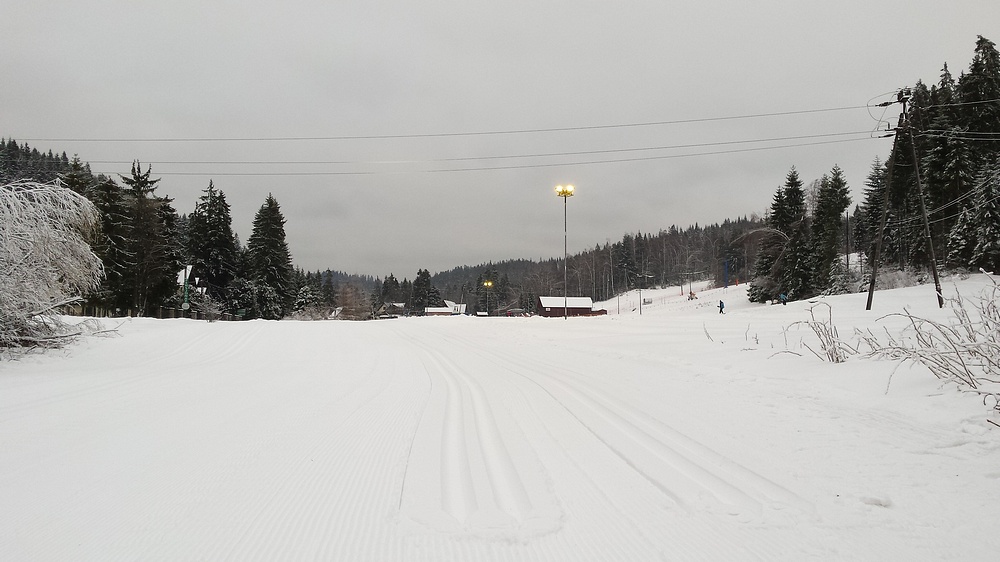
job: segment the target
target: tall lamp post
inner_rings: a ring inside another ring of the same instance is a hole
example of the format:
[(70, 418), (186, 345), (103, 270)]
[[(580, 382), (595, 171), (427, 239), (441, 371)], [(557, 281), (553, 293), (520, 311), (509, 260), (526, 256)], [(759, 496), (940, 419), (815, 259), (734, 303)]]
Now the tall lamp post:
[(557, 185), (555, 188), (556, 195), (564, 199), (564, 319), (568, 319), (568, 257), (567, 234), (567, 218), (568, 198), (574, 196), (575, 187), (568, 184), (566, 185)]
[(486, 297), (486, 311), (488, 317), (489, 315), (489, 293), (494, 283), (490, 280), (486, 280), (483, 284), (487, 292)]

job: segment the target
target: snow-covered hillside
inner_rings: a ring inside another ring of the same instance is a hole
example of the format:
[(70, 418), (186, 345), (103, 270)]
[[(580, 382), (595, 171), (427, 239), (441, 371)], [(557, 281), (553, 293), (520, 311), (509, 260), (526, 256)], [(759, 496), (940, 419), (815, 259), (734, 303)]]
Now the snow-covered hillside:
[[(991, 404), (932, 377), (924, 368), (853, 356), (844, 364), (822, 362), (802, 345), (816, 347), (806, 303), (772, 306), (748, 303), (743, 286), (699, 291), (692, 302), (677, 288), (643, 292), (642, 315), (637, 293), (606, 303), (610, 315), (592, 318), (416, 318), (369, 322), (219, 322), (137, 319), (104, 322), (118, 337), (85, 339), (67, 349), (0, 363), (0, 560), (506, 560), (992, 560), (1000, 550), (1000, 428)], [(842, 337), (857, 327), (902, 332), (902, 319), (875, 320), (901, 309), (942, 319), (930, 286), (879, 292), (869, 313), (862, 293), (826, 299)], [(945, 292), (974, 296), (989, 282), (983, 278), (946, 282)]]

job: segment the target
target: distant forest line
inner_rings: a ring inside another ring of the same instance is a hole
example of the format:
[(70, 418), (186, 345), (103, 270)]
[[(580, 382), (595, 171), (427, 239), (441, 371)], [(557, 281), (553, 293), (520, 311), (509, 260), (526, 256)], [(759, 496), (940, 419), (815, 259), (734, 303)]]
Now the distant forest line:
[[(150, 314), (155, 307), (181, 305), (181, 300), (249, 318), (327, 317), (336, 309), (346, 318), (370, 318), (391, 305), (401, 305), (402, 313), (417, 314), (446, 300), (469, 304), (469, 312), (533, 308), (537, 296), (568, 294), (602, 301), (629, 290), (711, 279), (715, 284), (750, 283), (750, 300), (765, 302), (783, 296), (792, 300), (859, 289), (863, 273), (846, 268), (844, 254), (861, 251), (870, 270), (878, 245), (880, 267), (929, 271), (932, 247), (938, 268), (999, 271), (1000, 265), (1000, 57), (993, 42), (979, 36), (968, 68), (954, 78), (946, 63), (931, 86), (919, 80), (885, 105), (900, 108), (892, 153), (873, 159), (861, 202), (851, 202), (843, 171), (834, 163), (829, 174), (806, 183), (791, 165), (767, 208), (765, 216), (747, 215), (710, 225), (670, 226), (653, 233), (632, 232), (561, 260), (509, 260), (458, 267), (431, 275), (425, 268), (399, 280), (390, 266), (382, 277), (347, 274), (333, 267), (312, 273), (293, 266), (284, 237), (285, 220), (274, 196), (269, 196), (254, 220), (254, 233), (245, 245), (234, 236), (225, 194), (210, 183), (192, 211), (179, 213), (168, 196), (157, 194), (156, 172), (135, 162), (130, 173), (116, 178), (92, 174), (88, 164), (63, 152), (42, 151), (11, 139), (0, 140), (0, 185), (18, 181), (58, 182), (93, 201), (101, 213), (103, 229), (93, 246), (104, 265), (105, 279), (100, 290), (86, 296), (89, 304), (106, 313)], [(192, 264), (192, 293), (185, 296), (175, 273)]]

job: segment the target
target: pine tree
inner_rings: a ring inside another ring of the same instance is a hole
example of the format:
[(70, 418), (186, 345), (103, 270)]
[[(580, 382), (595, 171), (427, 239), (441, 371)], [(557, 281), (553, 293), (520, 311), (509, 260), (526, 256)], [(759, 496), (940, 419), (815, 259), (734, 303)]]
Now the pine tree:
[(499, 282), (495, 285), (497, 308), (507, 308), (510, 298), (512, 287), (510, 279), (507, 273), (503, 273), (499, 278)]
[(613, 247), (614, 258), (615, 262), (614, 267), (615, 273), (619, 281), (615, 284), (626, 290), (631, 289), (634, 285), (638, 271), (638, 267), (635, 252), (635, 237), (630, 234), (625, 234), (621, 242), (615, 244)]
[[(922, 160), (922, 173), (927, 195), (927, 202), (932, 221), (931, 226), (935, 247), (941, 247), (954, 224), (957, 213), (956, 201), (968, 194), (973, 180), (974, 160), (966, 128), (960, 124), (960, 113), (955, 105), (957, 99), (956, 84), (945, 64), (939, 84), (931, 90), (933, 106), (928, 111), (929, 128), (922, 133), (925, 138)], [(937, 211), (939, 218), (934, 216)]]
[(936, 245), (940, 245), (942, 235), (950, 231), (954, 223), (955, 203), (968, 194), (973, 181), (973, 155), (965, 138), (965, 130), (950, 122), (943, 116), (937, 116), (932, 124), (932, 131), (927, 133), (926, 154), (922, 159), (923, 176), (928, 196), (928, 212), (934, 215), (936, 210), (942, 216), (933, 223)]
[(780, 213), (780, 220), (776, 219), (774, 227), (790, 235), (793, 231), (795, 224), (803, 219), (807, 214), (805, 193), (803, 189), (803, 184), (799, 177), (797, 170), (793, 166), (786, 176), (783, 193), (783, 207)]
[(821, 182), (817, 203), (812, 222), (812, 290), (818, 292), (827, 291), (833, 285), (835, 267), (842, 244), (843, 214), (850, 204), (849, 189), (841, 169), (835, 165), (829, 177), (824, 176)]
[(791, 220), (785, 202), (785, 187), (779, 187), (774, 194), (767, 218), (767, 224), (770, 230), (761, 237), (760, 248), (758, 252), (748, 290), (748, 297), (751, 302), (767, 302), (776, 298), (781, 291), (777, 281), (773, 275), (776, 262), (785, 245)]
[(878, 230), (880, 226), (887, 171), (885, 164), (877, 157), (873, 162), (865, 182), (864, 199), (856, 215), (855, 229), (852, 234), (855, 242), (855, 247), (864, 252), (870, 266), (874, 253), (874, 246)]
[(779, 292), (783, 292), (791, 299), (803, 298), (811, 293), (811, 262), (809, 236), (809, 228), (806, 205), (806, 197), (796, 169), (793, 167), (787, 175), (784, 190), (784, 201), (785, 207), (782, 212), (783, 219), (787, 224), (775, 225), (786, 229), (787, 240), (775, 266)]
[(403, 303), (404, 301), (404, 306), (409, 313), (417, 312), (412, 308), (413, 296), (413, 283), (406, 278), (405, 278), (400, 284), (400, 298)]
[[(321, 287), (321, 301), (327, 306), (331, 308), (337, 306), (337, 292), (331, 273), (328, 269), (322, 276)], [(397, 298), (401, 298), (398, 295)]]
[(320, 294), (318, 285), (310, 272), (306, 272), (298, 268), (294, 268), (293, 279), (293, 284), (295, 288), (295, 297), (292, 309), (293, 312), (297, 313), (308, 312), (310, 317), (314, 315), (310, 312), (315, 312), (320, 302)]
[(90, 190), (95, 182), (88, 165), (86, 165), (80, 160), (78, 156), (74, 155), (72, 161), (68, 164), (69, 170), (60, 174), (60, 180), (65, 187), (71, 189), (75, 192), (86, 196), (90, 196)]
[(1000, 56), (994, 42), (978, 35), (974, 57), (967, 72), (960, 77), (958, 84), (959, 99), (963, 104), (961, 113), (963, 120), (962, 124), (970, 136), (983, 139), (974, 143), (975, 155), (978, 162), (985, 161), (1000, 150), (1000, 141), (996, 137), (1000, 132), (1000, 104), (994, 100), (1000, 99)]
[(395, 303), (400, 301), (400, 286), (399, 282), (391, 272), (383, 281), (380, 292), (374, 293), (378, 295), (378, 302), (381, 304)]
[(1000, 158), (995, 158), (992, 164), (984, 167), (979, 176), (970, 224), (975, 233), (975, 243), (971, 258), (971, 265), (975, 268), (982, 268), (990, 272), (1000, 272)]
[(183, 238), (180, 231), (178, 214), (173, 206), (173, 199), (166, 197), (156, 197), (157, 224), (162, 236), (162, 245), (159, 249), (159, 257), (162, 261), (159, 265), (158, 274), (153, 280), (150, 293), (150, 306), (162, 306), (172, 304), (168, 301), (178, 298), (178, 273), (183, 269)]
[(250, 279), (259, 287), (257, 304), (259, 316), (266, 319), (278, 319), (290, 311), (294, 302), (292, 279), (293, 270), (290, 253), (285, 238), (284, 219), (279, 206), (273, 195), (269, 194), (265, 202), (255, 215), (252, 233), (247, 244), (247, 251)]
[(430, 286), (430, 280), (429, 271), (419, 268), (412, 285), (412, 302), (411, 306), (414, 311), (422, 314), (427, 306), (429, 306)]
[(790, 298), (801, 298), (810, 292), (811, 277), (808, 221), (806, 215), (805, 193), (796, 169), (792, 167), (786, 176), (785, 184), (773, 198), (768, 220), (771, 231), (762, 238), (748, 295), (751, 301), (764, 302), (777, 298), (782, 292)]
[(809, 235), (810, 235), (809, 220), (804, 216), (794, 224), (783, 252), (779, 259), (778, 274), (780, 292), (784, 292), (789, 300), (798, 300), (814, 295), (813, 283), (813, 267), (812, 250)]
[(215, 190), (213, 182), (208, 185), (188, 220), (187, 237), (187, 249), (193, 265), (191, 276), (199, 278), (199, 285), (206, 287), (207, 295), (220, 302), (226, 302), (225, 291), (236, 275), (237, 260), (236, 239), (232, 229), (232, 222), (229, 205), (223, 192)]
[(975, 243), (975, 233), (972, 228), (970, 211), (966, 208), (963, 208), (958, 219), (954, 224), (949, 234), (948, 243), (948, 252), (946, 261), (949, 266), (954, 267), (965, 268), (969, 267), (972, 259), (972, 253)]
[(100, 229), (93, 246), (94, 252), (102, 261), (105, 274), (100, 285), (88, 298), (88, 302), (109, 311), (121, 310), (129, 308), (131, 296), (126, 283), (130, 261), (128, 253), (131, 223), (129, 217), (129, 207), (124, 190), (110, 178), (104, 178), (92, 189), (91, 198), (100, 215)]
[(154, 307), (163, 305), (166, 299), (176, 293), (177, 285), (176, 275), (181, 268), (180, 249), (175, 228), (176, 214), (169, 199), (156, 196), (155, 191), (159, 179), (150, 179), (151, 167), (142, 172), (140, 162), (136, 161), (132, 164), (131, 177), (119, 176), (127, 186), (129, 223), (127, 250), (125, 254), (128, 260), (124, 282), (130, 291), (129, 306), (142, 316), (150, 313)]

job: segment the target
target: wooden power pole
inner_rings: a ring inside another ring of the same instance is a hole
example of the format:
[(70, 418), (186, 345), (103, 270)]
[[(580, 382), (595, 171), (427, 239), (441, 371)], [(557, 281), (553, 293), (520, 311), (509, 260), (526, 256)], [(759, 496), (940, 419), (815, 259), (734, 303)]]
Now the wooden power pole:
[(882, 212), (873, 259), (866, 310), (871, 310), (874, 290), (877, 276), (884, 233), (886, 226), (892, 176), (899, 139), (898, 133), (905, 130), (909, 133), (910, 137), (916, 183), (923, 220), (925, 237), (928, 249), (939, 308), (943, 308), (943, 296), (938, 273), (937, 266), (923, 191), (920, 178), (920, 165), (915, 146), (915, 136), (911, 126), (906, 121), (906, 106), (911, 92), (907, 89), (902, 89), (897, 94), (897, 101), (902, 107), (897, 126), (895, 130), (893, 147), (887, 167)]

